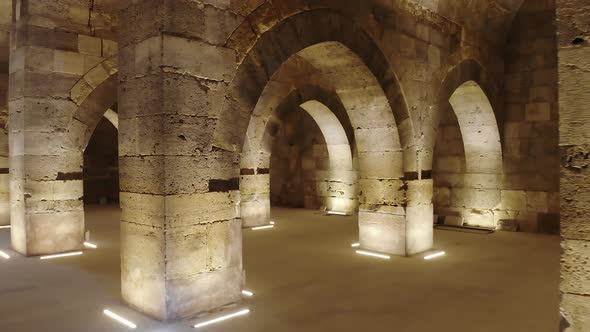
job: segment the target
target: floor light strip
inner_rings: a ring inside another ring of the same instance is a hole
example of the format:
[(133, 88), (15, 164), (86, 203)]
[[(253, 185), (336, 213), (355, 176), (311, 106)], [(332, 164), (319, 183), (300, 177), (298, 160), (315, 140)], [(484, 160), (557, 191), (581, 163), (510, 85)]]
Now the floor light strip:
[(242, 294), (249, 297), (251, 297), (255, 294), (253, 292), (246, 290), (242, 290)]
[(11, 225), (2, 225), (4, 226), (0, 226), (0, 229), (10, 229), (11, 227)]
[(4, 252), (2, 251), (0, 251), (0, 257), (3, 257), (5, 259), (10, 259), (10, 256)]
[(103, 312), (104, 314), (113, 319), (132, 329), (134, 329), (138, 326), (137, 325), (130, 321), (122, 317), (107, 309), (104, 309)]
[(356, 253), (358, 254), (375, 257), (385, 259), (390, 259), (390, 256), (388, 255), (380, 254), (367, 251), (363, 250), (357, 250)]
[(198, 328), (202, 327), (216, 323), (223, 321), (239, 316), (244, 315), (249, 313), (250, 311), (249, 309), (245, 309), (235, 313), (224, 316), (211, 320), (207, 321), (194, 325), (194, 328)]
[(65, 257), (81, 255), (84, 253), (82, 251), (78, 251), (76, 252), (72, 252), (68, 253), (51, 255), (41, 256), (40, 259), (45, 260), (45, 259), (49, 259)]
[(270, 221), (269, 225), (270, 224), (271, 225), (275, 225), (275, 222), (274, 221)]
[(345, 216), (348, 214), (344, 212), (331, 211), (327, 211), (327, 214), (330, 215), (338, 215)]
[(97, 247), (97, 245), (89, 242), (85, 242), (83, 243), (84, 245), (85, 246), (89, 248), (96, 249)]
[(352, 245), (351, 243), (351, 247), (356, 248), (356, 247), (360, 247), (360, 243), (353, 243)]
[(428, 255), (424, 257), (425, 260), (429, 260), (435, 258), (443, 256), (446, 254), (443, 250), (442, 252), (438, 252), (433, 254)]
[(263, 226), (253, 227), (252, 230), (256, 230), (269, 229), (274, 227), (274, 225), (267, 225)]

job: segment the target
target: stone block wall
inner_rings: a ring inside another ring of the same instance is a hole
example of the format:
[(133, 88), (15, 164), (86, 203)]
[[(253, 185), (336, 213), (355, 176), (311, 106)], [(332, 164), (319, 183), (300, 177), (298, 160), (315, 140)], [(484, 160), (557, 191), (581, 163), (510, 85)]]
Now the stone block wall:
[(559, 36), (558, 43), (559, 92), (559, 139), (561, 160), (560, 185), (562, 254), (561, 259), (561, 288), (562, 298), (561, 307), (563, 317), (561, 331), (572, 332), (590, 331), (590, 175), (590, 130), (588, 130), (590, 121), (590, 51), (590, 14), (587, 1), (579, 0), (556, 0)]
[(525, 231), (557, 234), (559, 230), (559, 163), (558, 140), (557, 66), (555, 0), (525, 0), (516, 17), (508, 34), (505, 58), (504, 104), (505, 112), (504, 135), (503, 139), (504, 171), (502, 194), (506, 201), (508, 211), (502, 218), (518, 220), (519, 229)]

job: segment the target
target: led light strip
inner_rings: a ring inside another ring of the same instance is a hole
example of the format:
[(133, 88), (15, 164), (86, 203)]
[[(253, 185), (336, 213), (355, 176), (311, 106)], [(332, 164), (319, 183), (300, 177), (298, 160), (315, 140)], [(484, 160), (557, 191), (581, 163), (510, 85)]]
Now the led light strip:
[(4, 252), (2, 251), (0, 251), (0, 257), (3, 257), (5, 259), (10, 259), (10, 256)]
[(89, 248), (96, 249), (97, 247), (97, 245), (89, 242), (85, 242), (83, 243), (84, 245), (85, 246)]
[(363, 250), (357, 250), (356, 253), (358, 254), (375, 257), (385, 259), (390, 259), (390, 256), (388, 255), (380, 254), (367, 251)]
[(107, 309), (104, 309), (103, 312), (104, 314), (113, 319), (128, 327), (132, 329), (134, 329), (138, 326), (136, 324), (122, 317)]
[(81, 255), (84, 253), (81, 251), (76, 251), (78, 252), (73, 252), (61, 254), (51, 255), (41, 256), (40, 258), (41, 260), (58, 258), (65, 257)]
[(272, 225), (267, 225), (263, 226), (253, 227), (252, 230), (258, 230), (267, 229), (274, 228), (274, 225), (270, 224)]
[(331, 211), (327, 211), (327, 214), (330, 215), (338, 215), (345, 216), (348, 214), (344, 212)]
[(429, 260), (435, 258), (443, 256), (446, 254), (444, 251), (440, 251), (442, 252), (439, 252), (425, 256), (424, 258), (425, 260)]
[(356, 247), (360, 247), (360, 243), (353, 243), (352, 245), (351, 243), (351, 247), (356, 248)]
[(2, 225), (4, 226), (0, 226), (0, 229), (10, 229), (11, 227), (11, 225)]
[(255, 294), (253, 292), (246, 290), (242, 290), (242, 294), (249, 297), (251, 297)]
[(275, 222), (274, 221), (270, 221), (269, 224), (271, 225), (275, 225)]
[(245, 309), (235, 313), (224, 316), (211, 320), (207, 321), (194, 325), (194, 328), (199, 328), (216, 323), (230, 319), (239, 316), (248, 314), (250, 311), (249, 309)]

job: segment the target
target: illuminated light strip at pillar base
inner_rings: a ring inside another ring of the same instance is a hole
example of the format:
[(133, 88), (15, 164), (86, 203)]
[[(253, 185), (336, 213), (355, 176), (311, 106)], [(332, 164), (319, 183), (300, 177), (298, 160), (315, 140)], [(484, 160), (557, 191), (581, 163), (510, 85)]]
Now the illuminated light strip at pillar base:
[(10, 259), (10, 256), (4, 252), (2, 251), (0, 251), (0, 257), (3, 257), (5, 259)]
[(128, 327), (132, 329), (134, 329), (138, 326), (136, 324), (118, 315), (107, 309), (104, 309), (103, 312), (104, 314), (113, 319)]
[(275, 225), (275, 222), (274, 221), (270, 221), (269, 225), (270, 224), (271, 225)]
[(10, 229), (11, 227), (11, 225), (2, 225), (4, 226), (0, 226), (0, 229)]
[(73, 252), (61, 254), (51, 255), (41, 256), (40, 258), (41, 260), (58, 258), (65, 257), (81, 255), (84, 253), (81, 251), (76, 251), (78, 252)]
[(429, 260), (435, 258), (443, 256), (446, 254), (443, 250), (442, 252), (440, 252), (428, 255), (424, 257), (425, 260)]
[(360, 243), (353, 243), (352, 245), (351, 243), (351, 247), (356, 248), (356, 247), (360, 247)]
[(89, 242), (84, 242), (84, 244), (83, 242), (84, 246), (89, 248), (96, 249), (97, 247), (97, 245)]
[(274, 228), (274, 225), (267, 225), (263, 226), (253, 227), (252, 230), (258, 230), (267, 229)]
[(235, 313), (224, 316), (211, 320), (207, 321), (194, 325), (194, 328), (198, 328), (202, 327), (216, 323), (223, 321), (239, 316), (244, 315), (249, 313), (250, 311), (249, 309), (245, 309)]
[(344, 212), (331, 211), (327, 211), (327, 214), (330, 215), (338, 215), (345, 216), (348, 214)]
[(388, 255), (380, 254), (363, 250), (357, 250), (356, 253), (358, 254), (375, 257), (385, 259), (390, 259), (390, 256)]
[(246, 290), (242, 290), (242, 294), (249, 297), (251, 297), (255, 294), (253, 292)]

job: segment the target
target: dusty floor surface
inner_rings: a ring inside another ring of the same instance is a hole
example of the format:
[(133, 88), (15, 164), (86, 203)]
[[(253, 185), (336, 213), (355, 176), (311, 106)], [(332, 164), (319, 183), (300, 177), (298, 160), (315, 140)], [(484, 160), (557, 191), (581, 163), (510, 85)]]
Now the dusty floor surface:
[[(357, 239), (356, 217), (325, 216), (318, 212), (306, 210), (273, 209), (276, 229), (260, 231), (244, 230), (244, 263), (247, 275), (247, 288), (255, 292), (255, 296), (243, 305), (252, 310), (249, 315), (199, 329), (213, 332), (365, 331), (432, 332), (556, 332), (558, 323), (559, 237), (533, 234), (499, 232), (488, 235), (435, 230), (435, 248), (447, 252), (447, 256), (426, 262), (421, 255), (409, 258), (395, 257), (388, 261), (355, 254), (350, 244)], [(52, 331), (59, 332), (128, 331), (102, 314), (103, 308), (109, 308), (133, 320), (138, 326), (137, 330), (154, 332), (195, 331), (192, 327), (198, 319), (171, 324), (154, 321), (124, 306), (119, 295), (119, 248), (118, 207), (87, 207), (87, 227), (99, 249), (86, 251), (83, 256), (48, 261), (22, 257), (11, 251), (8, 231), (0, 229), (0, 248), (13, 256), (10, 260), (0, 259), (0, 332)], [(229, 309), (228, 313), (238, 311), (237, 307)]]

